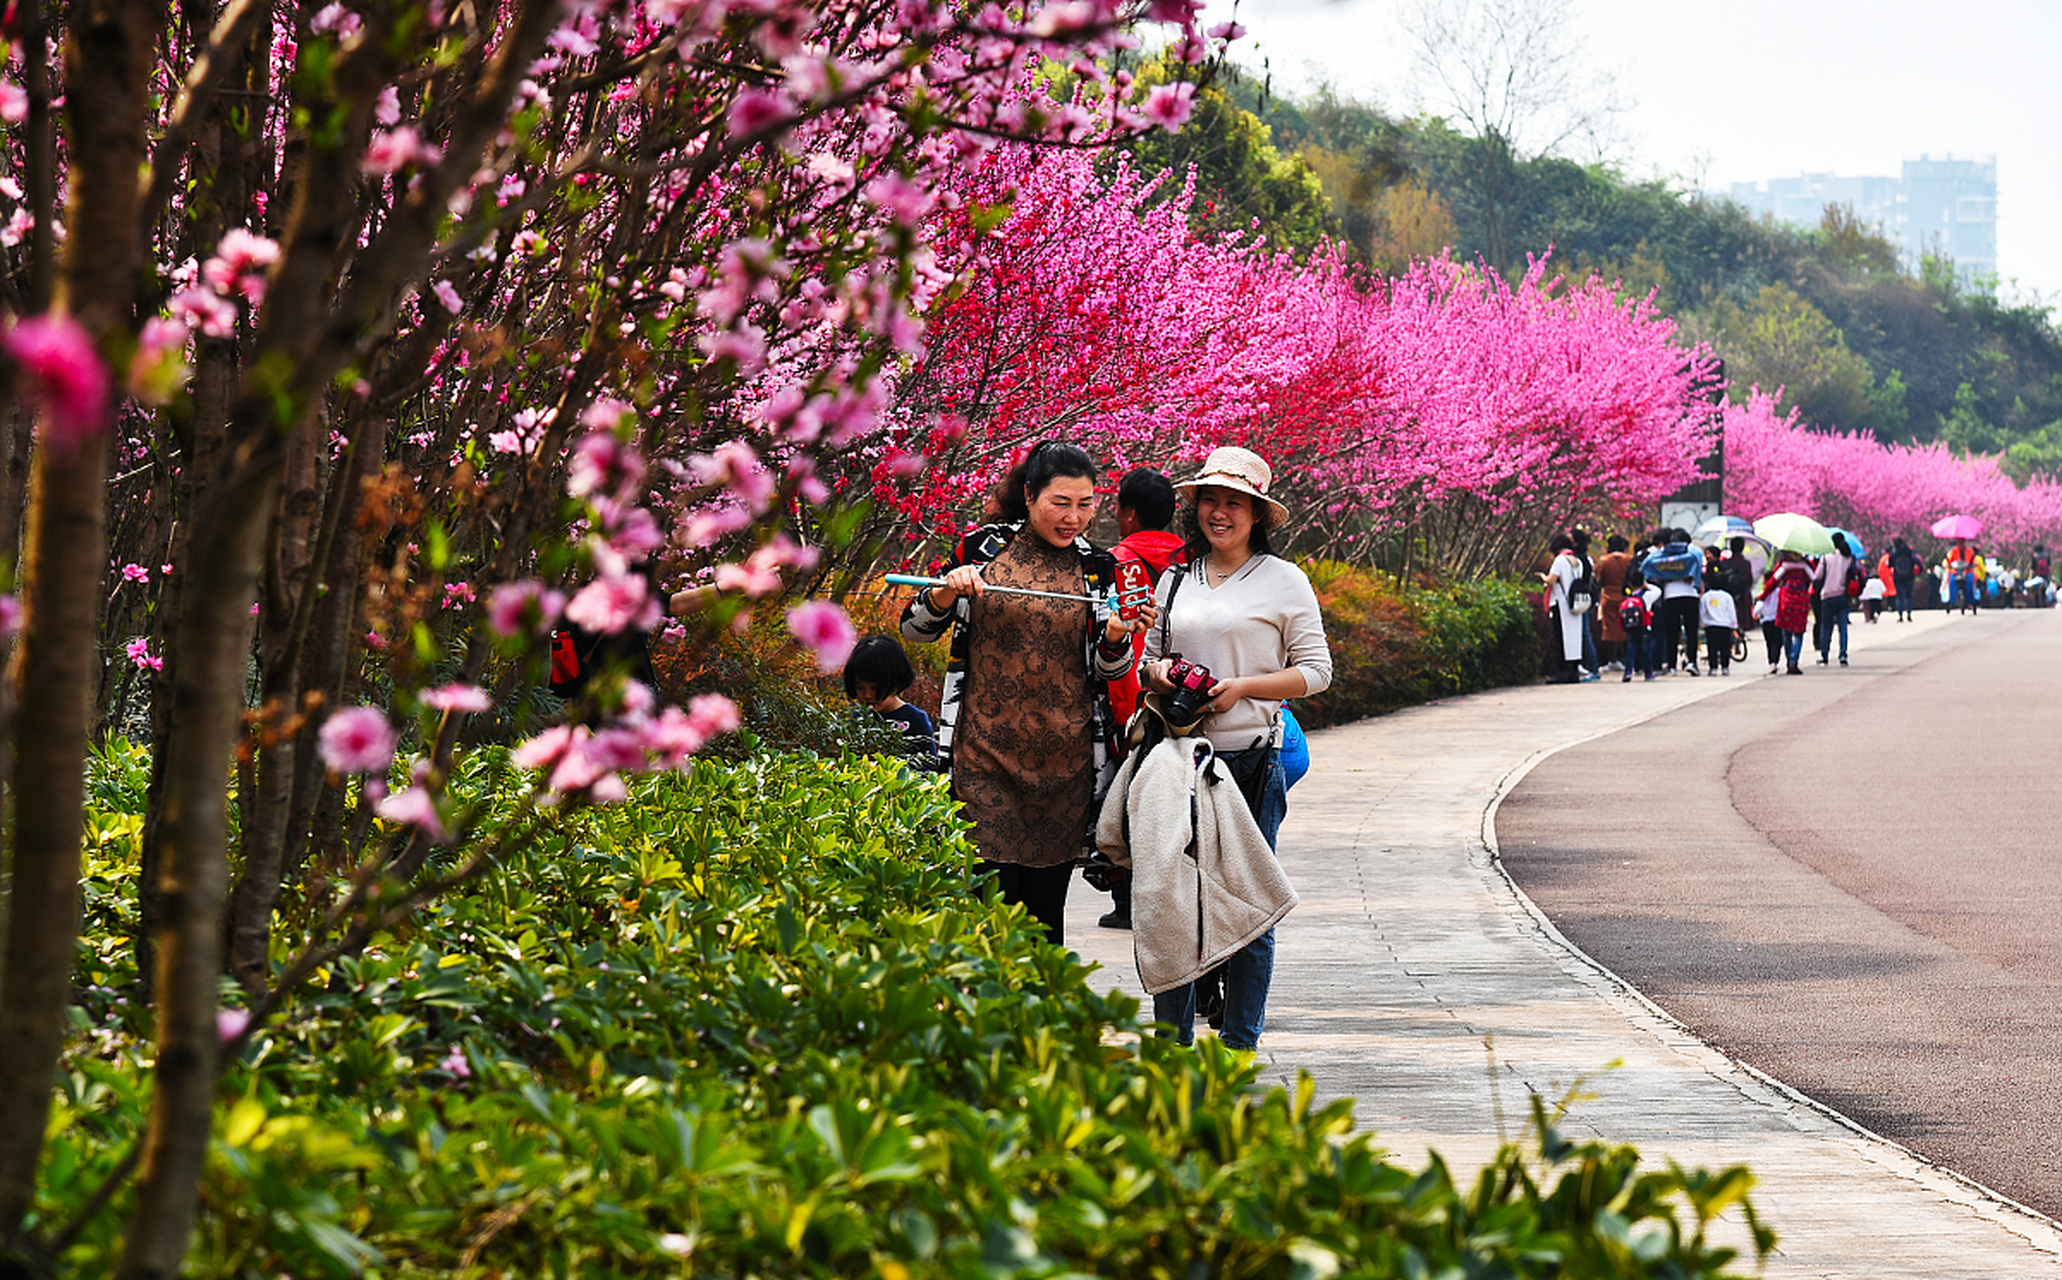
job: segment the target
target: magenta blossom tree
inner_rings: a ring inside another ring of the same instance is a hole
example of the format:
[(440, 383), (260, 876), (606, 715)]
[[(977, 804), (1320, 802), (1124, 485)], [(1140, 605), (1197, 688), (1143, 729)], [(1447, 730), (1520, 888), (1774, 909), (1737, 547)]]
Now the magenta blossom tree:
[[(946, 539), (977, 518), (980, 496), (1031, 441), (1060, 434), (1097, 452), (1115, 473), (1140, 462), (1177, 467), (1222, 442), (1256, 446), (1278, 466), (1289, 494), (1320, 518), (1308, 522), (1304, 549), (1410, 567), (1413, 563), (1464, 573), (1509, 569), (1534, 553), (1548, 531), (1583, 516), (1627, 517), (1692, 476), (1712, 428), (1693, 391), (1711, 358), (1679, 349), (1669, 321), (1599, 279), (1561, 290), (1538, 262), (1518, 283), (1447, 260), (1422, 261), (1397, 280), (1372, 279), (1325, 251), (1305, 265), (1264, 253), (1237, 237), (1211, 241), (1188, 232), (1179, 175), (1139, 175), (1123, 162), (1098, 166), (1082, 155), (1002, 148), (954, 167), (934, 221), (938, 255), (965, 284), (936, 305), (921, 354), (894, 378), (886, 430), (864, 449), (868, 472), (838, 477), (880, 503), (884, 521)], [(896, 544), (901, 554), (921, 557), (921, 545)]]
[(2053, 545), (2062, 535), (2062, 485), (2040, 476), (2021, 486), (2004, 472), (1996, 455), (1958, 455), (1943, 445), (1883, 444), (1866, 432), (1833, 432), (1806, 428), (1795, 411), (1778, 415), (1775, 396), (1755, 388), (1746, 404), (1725, 407), (1728, 507), (1750, 517), (1790, 510), (1854, 530), (1870, 548), (1886, 547), (1893, 536), (1904, 535), (1917, 546), (1928, 546), (1930, 525), (1945, 515), (1967, 514), (1984, 522), (1983, 548), (2017, 556), (2037, 544)]
[[(314, 4), (103, 2), (11, 10), (0, 109), (0, 307), (9, 380), (0, 493), (20, 588), (0, 614), (15, 644), (7, 690), (14, 815), (0, 997), (0, 1248), (46, 1262), (78, 1224), (26, 1228), (74, 963), (84, 760), (90, 738), (135, 702), (155, 752), (143, 863), (143, 953), (158, 1017), (150, 1124), (106, 1191), (135, 1176), (123, 1276), (178, 1274), (208, 1145), (220, 1057), (281, 1006), (298, 979), (515, 843), (545, 836), (558, 809), (618, 795), (625, 772), (674, 766), (737, 718), (722, 699), (670, 711), (618, 672), (518, 751), (536, 786), (521, 813), (466, 812), (445, 789), (466, 724), (534, 675), (546, 634), (561, 617), (603, 631), (653, 624), (669, 605), (665, 572), (709, 569), (712, 595), (750, 595), (815, 553), (773, 535), (828, 497), (818, 472), (879, 427), (887, 372), (920, 351), (924, 316), (951, 285), (926, 223), (941, 175), (1011, 138), (1075, 146), (1180, 122), (1186, 86), (1143, 89), (1116, 70), (1152, 26), (1183, 68), (1208, 52), (1189, 1), (958, 4), (932, 0), (532, 0)], [(281, 885), (314, 861), (349, 869), (306, 935), (277, 950), (270, 930)], [(247, 989), (246, 1017), (219, 1019), (217, 983), (226, 966)], [(1080, 66), (1065, 101), (1040, 89), (1047, 69)], [(834, 649), (834, 621), (806, 615), (797, 633)], [(232, 775), (243, 871), (229, 882)]]

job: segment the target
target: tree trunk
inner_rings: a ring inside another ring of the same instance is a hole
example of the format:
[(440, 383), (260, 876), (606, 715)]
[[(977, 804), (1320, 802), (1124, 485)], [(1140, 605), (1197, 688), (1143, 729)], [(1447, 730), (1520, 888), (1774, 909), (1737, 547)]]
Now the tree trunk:
[[(365, 536), (356, 517), (365, 484), (379, 472), (385, 455), (389, 424), (382, 415), (368, 415), (352, 425), (353, 449), (334, 496), (343, 508), (318, 570), (327, 589), (315, 600), (309, 632), (301, 654), (301, 687), (335, 694), (338, 706), (354, 696), (350, 662), (359, 652), (364, 629), (359, 584), (363, 566)], [(280, 870), (281, 885), (299, 880), (305, 902), (312, 904), (328, 900), (320, 882), (330, 869), (342, 865), (341, 790), (326, 786), (326, 771), (314, 747), (323, 716), (337, 709), (332, 704), (309, 716), (302, 729), (288, 830), (289, 839)]]
[[(4, 975), (0, 975), (0, 1236), (16, 1239), (32, 1191), (63, 1033), (78, 926), (78, 882), (83, 823), (83, 780), (92, 694), (98, 678), (97, 611), (106, 569), (104, 506), (108, 446), (98, 434), (69, 453), (42, 446), (35, 451), (26, 552), (27, 622), (11, 673), (17, 688), (16, 776), (18, 803)], [(144, 151), (148, 80), (163, 9), (147, 0), (89, 0), (74, 7), (66, 63), (74, 154), (68, 246), (57, 308), (70, 302), (78, 320), (95, 338), (130, 323), (136, 182)], [(39, 231), (50, 220), (38, 209)]]
[(263, 630), (260, 642), (261, 719), (256, 747), (256, 787), (246, 795), (243, 814), (242, 869), (231, 899), (228, 924), (229, 970), (249, 992), (263, 992), (270, 978), (269, 952), (271, 915), (280, 890), (282, 866), (288, 841), (301, 836), (288, 828), (303, 736), (289, 726), (300, 710), (300, 655), (309, 593), (316, 589), (310, 570), (324, 510), (311, 432), (297, 432), (287, 454), (285, 483), (274, 522), (260, 607)]
[(1478, 178), (1484, 227), (1485, 255), (1490, 265), (1500, 274), (1507, 276), (1512, 269), (1510, 238), (1515, 161), (1510, 142), (1496, 129), (1486, 129), (1478, 143), (1482, 157)]
[(26, 622), (11, 673), (18, 709), (15, 760), (17, 807), (4, 972), (0, 971), (0, 1156), (0, 1238), (14, 1238), (31, 1199), (64, 1032), (78, 928), (84, 773), (90, 692), (98, 676), (98, 651), (92, 643), (105, 558), (102, 492), (107, 467), (104, 442), (95, 439), (64, 459), (48, 448), (38, 452), (32, 485), (25, 571)]
[(165, 800), (159, 830), (163, 861), (159, 885), (160, 930), (157, 936), (158, 1050), (155, 1097), (146, 1138), (138, 1202), (118, 1275), (122, 1277), (174, 1277), (181, 1271), (209, 1143), (217, 1068), (216, 987), (222, 968), (222, 924), (226, 895), (226, 775), (243, 708), (243, 675), (250, 634), (249, 608), (276, 482), (277, 466), (244, 467), (195, 512), (195, 531), (178, 640), (179, 670), (173, 681), (170, 736), (163, 745)]

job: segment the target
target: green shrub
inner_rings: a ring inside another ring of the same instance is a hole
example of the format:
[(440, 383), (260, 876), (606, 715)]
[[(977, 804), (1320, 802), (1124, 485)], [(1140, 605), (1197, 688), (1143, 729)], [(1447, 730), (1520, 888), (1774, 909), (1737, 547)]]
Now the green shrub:
[(1497, 580), (1398, 587), (1392, 579), (1328, 561), (1311, 567), (1311, 577), (1322, 609), (1334, 664), (1333, 684), (1323, 693), (1296, 703), (1297, 715), (1309, 729), (1336, 725), (1442, 697), (1531, 680), (1539, 673), (1533, 611), (1518, 583)]
[[(1312, 1086), (1257, 1092), (1255, 1066), (1207, 1041), (1192, 1051), (1141, 1034), (1137, 1001), (1105, 989), (1072, 953), (1049, 946), (1022, 912), (972, 896), (966, 827), (942, 782), (881, 761), (790, 755), (696, 764), (689, 774), (644, 781), (627, 804), (565, 816), (557, 838), (319, 976), (231, 1067), (190, 1270), (202, 1276), (1059, 1276), (1717, 1276), (1734, 1256), (1704, 1239), (1712, 1216), (1745, 1203), (1746, 1172), (1642, 1171), (1631, 1148), (1565, 1144), (1536, 1108), (1536, 1141), (1459, 1184), (1441, 1162), (1415, 1172), (1384, 1162), (1372, 1136), (1352, 1131), (1350, 1103), (1314, 1106)], [(140, 1028), (118, 1018), (77, 1039), (64, 1077), (38, 1220), (63, 1221), (140, 1131), (146, 1097)], [(119, 1198), (62, 1261), (76, 1275), (108, 1271), (124, 1206)], [(510, 775), (489, 759), (461, 775), (489, 803)], [(126, 855), (116, 841), (94, 849), (92, 876)]]

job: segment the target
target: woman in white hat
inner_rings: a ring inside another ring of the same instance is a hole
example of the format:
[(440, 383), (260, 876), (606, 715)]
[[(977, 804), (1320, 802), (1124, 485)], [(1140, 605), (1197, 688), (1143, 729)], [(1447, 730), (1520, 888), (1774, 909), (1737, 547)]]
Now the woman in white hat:
[[(1190, 499), (1186, 515), (1188, 566), (1163, 575), (1158, 591), (1161, 621), (1147, 632), (1145, 682), (1164, 693), (1173, 689), (1166, 676), (1171, 653), (1206, 668), (1215, 678), (1201, 730), (1236, 781), (1270, 850), (1285, 812), (1285, 784), (1281, 767), (1282, 701), (1319, 693), (1330, 684), (1332, 664), (1316, 596), (1304, 571), (1271, 550), (1272, 535), (1287, 517), (1287, 508), (1270, 496), (1271, 467), (1247, 448), (1214, 449), (1195, 478), (1175, 486)], [(1272, 927), (1230, 957), (1225, 967), (1223, 1042), (1230, 1048), (1250, 1050), (1258, 1043), (1273, 966), (1274, 936)], [(1172, 1025), (1183, 1044), (1193, 1040), (1196, 990), (1192, 983), (1154, 996), (1154, 1018)]]

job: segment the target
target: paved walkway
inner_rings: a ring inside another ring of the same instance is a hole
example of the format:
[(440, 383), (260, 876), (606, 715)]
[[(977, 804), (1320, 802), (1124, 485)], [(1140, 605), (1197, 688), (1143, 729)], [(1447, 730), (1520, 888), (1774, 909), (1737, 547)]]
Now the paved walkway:
[[(1775, 1277), (2062, 1277), (2062, 1230), (1729, 1060), (1570, 946), (1504, 876), (1496, 862), (1493, 821), (1497, 801), (1538, 761), (1560, 749), (1761, 678), (1753, 662), (1732, 677), (1519, 688), (1454, 699), (1314, 736), (1312, 773), (1294, 790), (1279, 852), (1303, 899), (1278, 932), (1277, 972), (1261, 1054), (1282, 1081), (1308, 1070), (1324, 1096), (1357, 1098), (1359, 1119), (1408, 1165), (1435, 1148), (1459, 1168), (1480, 1162), (1527, 1118), (1530, 1092), (1557, 1100), (1579, 1089), (1566, 1129), (1638, 1146), (1649, 1161), (1711, 1166), (1747, 1162), (1758, 1176), (1757, 1207), (1782, 1238), (1766, 1272)], [(1077, 885), (1069, 913), (1068, 940), (1121, 988), (1140, 995), (1127, 934), (1094, 928), (1108, 898)], [(1866, 663), (1869, 649), (1954, 620), (1934, 613), (1913, 624), (1854, 627), (1855, 662)]]

